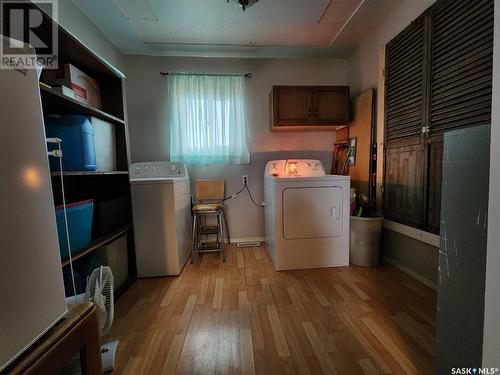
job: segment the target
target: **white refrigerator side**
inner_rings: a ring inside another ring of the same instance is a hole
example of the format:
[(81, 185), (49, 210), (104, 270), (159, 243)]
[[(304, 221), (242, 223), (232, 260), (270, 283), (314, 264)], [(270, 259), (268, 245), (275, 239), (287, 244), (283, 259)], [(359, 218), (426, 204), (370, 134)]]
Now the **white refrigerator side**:
[(67, 310), (55, 220), (54, 206), (46, 148), (40, 97), (36, 73), (33, 69), (23, 72), (7, 69), (0, 69), (0, 162), (1, 179), (0, 184), (0, 362), (0, 371), (5, 367), (59, 320)]

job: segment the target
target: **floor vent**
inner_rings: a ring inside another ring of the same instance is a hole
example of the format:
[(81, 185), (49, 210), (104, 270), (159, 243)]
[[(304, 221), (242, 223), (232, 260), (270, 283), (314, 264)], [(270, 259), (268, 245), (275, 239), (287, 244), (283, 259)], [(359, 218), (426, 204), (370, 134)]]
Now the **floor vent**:
[(260, 246), (260, 242), (256, 241), (249, 241), (247, 242), (241, 242), (237, 243), (237, 247), (240, 248), (258, 247)]

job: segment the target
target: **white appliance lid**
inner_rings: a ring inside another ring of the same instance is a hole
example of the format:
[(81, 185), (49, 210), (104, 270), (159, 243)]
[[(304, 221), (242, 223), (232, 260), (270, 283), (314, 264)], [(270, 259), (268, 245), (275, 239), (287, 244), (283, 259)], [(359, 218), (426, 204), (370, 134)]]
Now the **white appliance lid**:
[(130, 181), (132, 183), (151, 183), (155, 182), (172, 183), (183, 181), (189, 179), (187, 168), (184, 163), (165, 161), (159, 161), (155, 162), (143, 162), (131, 164), (129, 169)]

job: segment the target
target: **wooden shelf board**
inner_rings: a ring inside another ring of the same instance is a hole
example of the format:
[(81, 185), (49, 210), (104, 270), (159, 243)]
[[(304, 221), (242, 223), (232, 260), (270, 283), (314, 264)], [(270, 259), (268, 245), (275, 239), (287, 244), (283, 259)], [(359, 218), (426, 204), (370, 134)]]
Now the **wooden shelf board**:
[(342, 127), (345, 127), (345, 125), (273, 125), (270, 130), (273, 132), (282, 132), (299, 131), (303, 132), (304, 131), (335, 131)]
[(40, 85), (40, 88), (42, 100), (42, 105), (46, 114), (78, 114), (97, 117), (103, 120), (119, 125), (124, 125), (126, 121), (108, 113), (60, 93), (51, 88)]
[[(108, 235), (97, 239), (84, 248), (80, 249), (78, 253), (72, 254), (72, 261), (74, 262), (98, 249), (100, 247), (108, 244), (116, 240), (126, 234), (132, 229), (132, 225), (127, 225)], [(66, 267), (69, 263), (69, 259), (65, 259), (67, 260), (62, 261), (62, 267)]]
[[(128, 171), (63, 171), (63, 176), (95, 176), (114, 175), (129, 175)], [(56, 171), (52, 171), (50, 176), (59, 176), (60, 172)]]

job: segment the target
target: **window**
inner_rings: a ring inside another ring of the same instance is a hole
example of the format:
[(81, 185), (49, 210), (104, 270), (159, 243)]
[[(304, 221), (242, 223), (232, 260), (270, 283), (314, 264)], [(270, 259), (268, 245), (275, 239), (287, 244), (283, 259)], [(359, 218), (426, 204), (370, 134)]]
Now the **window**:
[(169, 97), (170, 145), (170, 161), (180, 161), (191, 164), (210, 164), (214, 163), (243, 164), (250, 162), (247, 128), (246, 123), (245, 76), (186, 74), (174, 74), (169, 75), (168, 93)]

